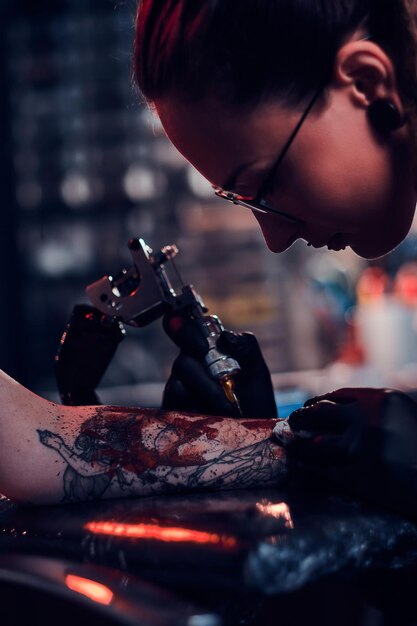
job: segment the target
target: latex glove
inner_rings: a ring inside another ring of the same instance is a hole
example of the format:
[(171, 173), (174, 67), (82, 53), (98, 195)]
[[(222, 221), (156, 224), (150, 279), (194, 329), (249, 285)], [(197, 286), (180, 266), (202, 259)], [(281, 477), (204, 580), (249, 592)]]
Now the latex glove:
[[(237, 411), (228, 401), (220, 385), (208, 372), (204, 362), (204, 357), (208, 351), (208, 344), (197, 324), (191, 319), (168, 314), (163, 321), (165, 330), (181, 351), (173, 365), (171, 374), (164, 391), (162, 408), (169, 410), (179, 410), (214, 415), (240, 417)], [(261, 418), (277, 418), (277, 412), (270, 373), (264, 359), (258, 343), (254, 335), (250, 333), (236, 333), (223, 330), (218, 341), (218, 349), (237, 360), (241, 368), (241, 372), (235, 376), (236, 392), (244, 417)]]
[(306, 402), (304, 407), (291, 414), (288, 421), (293, 433), (303, 432), (303, 437), (295, 437), (288, 441), (288, 450), (293, 457), (317, 477), (348, 490), (352, 494), (389, 507), (411, 516), (417, 517), (417, 404), (406, 394), (389, 389), (347, 388), (313, 398)]
[(62, 337), (55, 360), (55, 373), (62, 402), (67, 405), (96, 405), (100, 402), (95, 390), (115, 353), (117, 347), (124, 337), (125, 330), (120, 322), (103, 314), (94, 307), (87, 305), (75, 305), (70, 320)]

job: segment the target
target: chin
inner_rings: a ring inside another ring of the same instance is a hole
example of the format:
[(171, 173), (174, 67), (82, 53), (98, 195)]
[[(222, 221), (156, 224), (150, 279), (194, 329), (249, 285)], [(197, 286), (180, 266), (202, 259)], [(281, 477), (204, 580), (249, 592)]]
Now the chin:
[(362, 244), (351, 244), (351, 249), (360, 257), (366, 260), (375, 260), (380, 258), (390, 253), (403, 241), (404, 237), (402, 237), (397, 239), (399, 240), (388, 242), (374, 242), (370, 245), (369, 242), (365, 242)]
[(378, 230), (370, 228), (368, 230), (369, 235), (362, 237), (358, 237), (358, 241), (351, 240), (350, 245), (351, 249), (359, 256), (367, 260), (374, 260), (382, 257), (390, 253), (401, 244), (409, 233), (412, 223), (412, 215), (411, 218), (400, 223), (387, 223), (381, 226)]

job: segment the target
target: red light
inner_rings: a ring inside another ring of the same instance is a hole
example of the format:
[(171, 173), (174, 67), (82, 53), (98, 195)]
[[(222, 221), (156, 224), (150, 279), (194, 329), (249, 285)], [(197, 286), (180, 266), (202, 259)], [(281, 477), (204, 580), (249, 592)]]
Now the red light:
[(108, 605), (112, 602), (113, 597), (113, 593), (107, 586), (92, 580), (74, 575), (68, 574), (66, 577), (65, 581), (68, 588), (87, 597), (96, 602), (101, 604)]
[(256, 504), (257, 510), (264, 515), (271, 516), (277, 519), (281, 519), (286, 527), (293, 529), (294, 526), (290, 510), (287, 504), (283, 502), (277, 503), (272, 503), (265, 501), (261, 501)]
[(235, 547), (237, 543), (235, 538), (202, 531), (195, 530), (178, 527), (164, 527), (153, 524), (129, 524), (113, 522), (88, 522), (85, 527), (88, 531), (98, 534), (110, 535), (118, 537), (149, 539), (168, 542), (190, 542), (200, 544), (216, 544), (224, 547), (231, 548)]

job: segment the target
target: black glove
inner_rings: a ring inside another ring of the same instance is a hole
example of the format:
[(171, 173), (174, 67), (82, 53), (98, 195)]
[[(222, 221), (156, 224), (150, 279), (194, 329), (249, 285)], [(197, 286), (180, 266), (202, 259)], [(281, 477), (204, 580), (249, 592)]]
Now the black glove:
[(120, 322), (103, 314), (92, 306), (84, 305), (78, 305), (74, 308), (69, 322), (61, 340), (55, 360), (55, 372), (59, 391), (63, 403), (67, 405), (96, 405), (100, 403), (95, 390), (125, 333)]
[(303, 407), (289, 416), (289, 424), (294, 432), (307, 431), (311, 437), (296, 437), (288, 443), (288, 450), (292, 458), (296, 459), (300, 468), (321, 481), (327, 481), (371, 502), (381, 504), (417, 519), (417, 405), (407, 394), (388, 389), (346, 388), (308, 400)]
[[(204, 362), (204, 358), (208, 351), (208, 344), (196, 322), (191, 319), (168, 313), (164, 318), (163, 325), (168, 335), (182, 351), (173, 364), (171, 375), (166, 385), (163, 397), (162, 409), (195, 412), (204, 414), (240, 417), (236, 409), (227, 399), (219, 383), (209, 373)], [(236, 393), (244, 417), (261, 418), (277, 418), (277, 412), (270, 373), (262, 355), (259, 345), (254, 335), (250, 333), (237, 333), (223, 330), (217, 343), (219, 350), (235, 359), (241, 367), (241, 372), (235, 376)]]

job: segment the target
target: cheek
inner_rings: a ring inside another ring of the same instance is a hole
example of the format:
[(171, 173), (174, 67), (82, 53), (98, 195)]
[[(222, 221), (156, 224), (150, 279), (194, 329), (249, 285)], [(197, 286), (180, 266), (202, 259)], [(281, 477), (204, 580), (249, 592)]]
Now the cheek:
[(386, 154), (371, 143), (364, 141), (362, 134), (362, 142), (356, 136), (332, 138), (323, 145), (323, 140), (312, 144), (308, 156), (297, 170), (297, 175), (294, 179), (294, 211), (299, 211), (302, 218), (309, 222), (328, 226), (333, 224), (337, 229), (353, 231), (359, 228), (383, 212), (388, 198), (392, 196), (392, 178), (389, 160)]
[(321, 159), (311, 160), (311, 168), (300, 169), (298, 184), (300, 206), (309, 207), (309, 219), (311, 224), (317, 224), (322, 231), (328, 228), (335, 232), (341, 232), (349, 236), (350, 245), (356, 253), (365, 258), (377, 258), (388, 253), (404, 239), (410, 228), (415, 206), (415, 192), (405, 173), (405, 168), (396, 166), (389, 151), (375, 143), (363, 141), (358, 147), (345, 141), (344, 151), (333, 146), (322, 152)]

